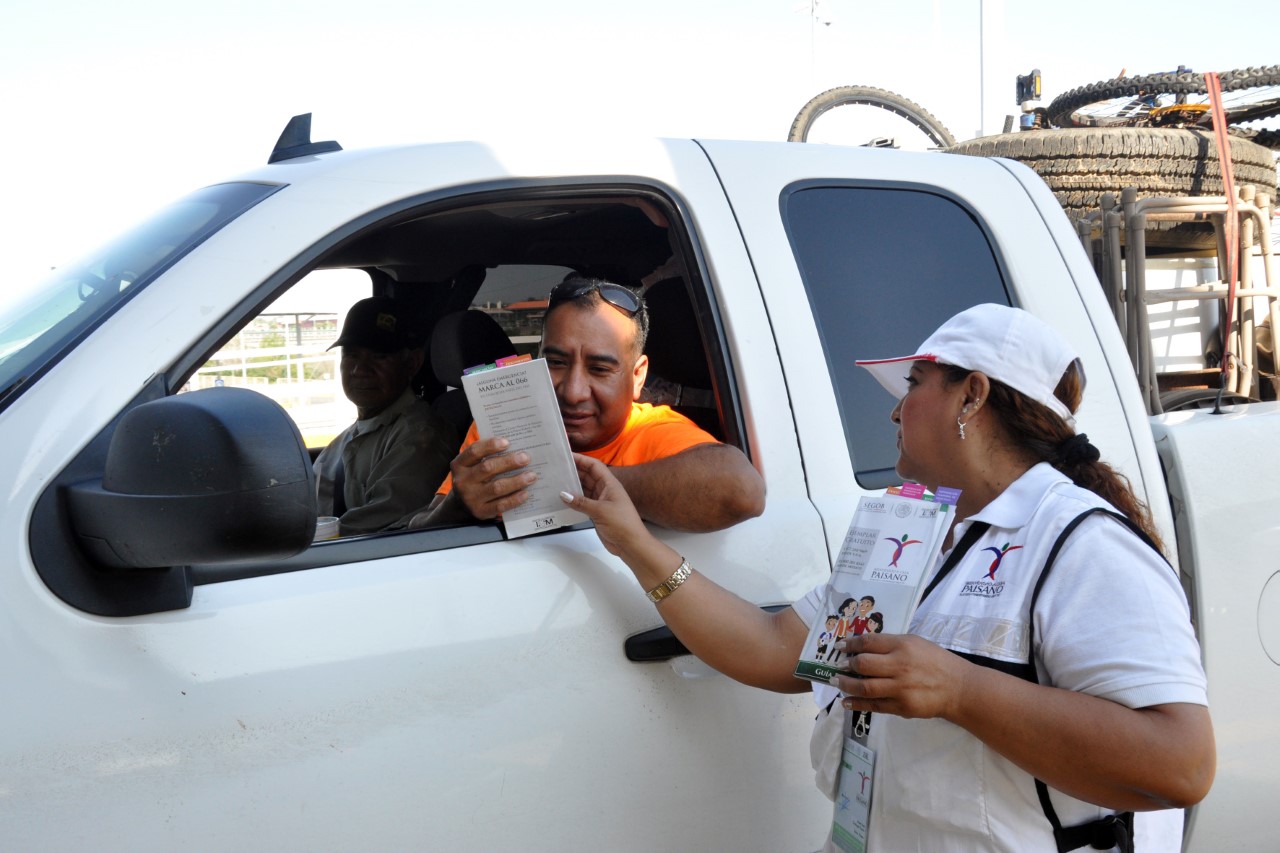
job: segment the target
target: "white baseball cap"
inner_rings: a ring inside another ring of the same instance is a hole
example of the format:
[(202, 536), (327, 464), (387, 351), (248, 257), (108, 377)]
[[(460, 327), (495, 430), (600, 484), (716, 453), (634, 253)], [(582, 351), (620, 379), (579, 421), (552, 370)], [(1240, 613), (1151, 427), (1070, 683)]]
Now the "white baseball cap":
[[(1050, 326), (1024, 310), (997, 304), (981, 304), (956, 314), (930, 335), (914, 355), (887, 359), (857, 360), (856, 364), (865, 368), (898, 400), (908, 391), (907, 375), (911, 362), (925, 360), (980, 372), (1007, 385), (1047, 407), (1069, 423), (1073, 423), (1073, 415), (1064, 403), (1053, 395), (1066, 370), (1078, 357), (1067, 342)], [(1080, 367), (1082, 386), (1084, 375)]]

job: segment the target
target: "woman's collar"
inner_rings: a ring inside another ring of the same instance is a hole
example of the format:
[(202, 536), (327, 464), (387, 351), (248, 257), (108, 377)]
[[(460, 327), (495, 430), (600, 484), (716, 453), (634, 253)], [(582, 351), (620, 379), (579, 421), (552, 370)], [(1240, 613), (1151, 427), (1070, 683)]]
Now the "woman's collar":
[(983, 521), (994, 527), (1009, 529), (1019, 528), (1027, 524), (1054, 485), (1070, 480), (1046, 462), (1041, 462), (1029, 469), (984, 507), (963, 521)]

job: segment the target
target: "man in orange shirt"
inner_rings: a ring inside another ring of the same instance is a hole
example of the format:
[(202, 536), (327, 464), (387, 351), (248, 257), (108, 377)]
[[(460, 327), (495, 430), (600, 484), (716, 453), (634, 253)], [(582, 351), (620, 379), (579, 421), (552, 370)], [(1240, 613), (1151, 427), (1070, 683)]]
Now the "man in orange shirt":
[[(546, 359), (571, 449), (609, 464), (644, 519), (676, 530), (705, 531), (726, 528), (764, 511), (764, 481), (739, 449), (723, 444), (669, 407), (636, 402), (647, 377), (648, 359), (644, 352), (649, 319), (642, 297), (620, 285), (573, 275), (551, 290), (540, 355)], [(474, 519), (490, 519), (527, 501), (526, 487), (537, 478), (531, 470), (509, 475), (528, 465), (526, 454), (499, 455), (509, 444), (501, 437), (480, 440), (473, 424), (431, 508), (417, 515), (409, 526), (416, 527)]]

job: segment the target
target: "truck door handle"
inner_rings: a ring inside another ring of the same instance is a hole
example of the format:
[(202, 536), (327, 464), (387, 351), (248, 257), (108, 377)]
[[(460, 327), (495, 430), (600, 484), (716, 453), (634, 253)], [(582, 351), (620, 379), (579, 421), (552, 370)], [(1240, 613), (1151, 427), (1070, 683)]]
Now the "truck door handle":
[[(688, 650), (666, 625), (630, 636), (624, 641), (624, 649), (627, 659), (634, 662), (659, 662), (690, 654)], [(787, 608), (790, 604), (763, 605), (761, 609), (769, 613), (775, 613)]]

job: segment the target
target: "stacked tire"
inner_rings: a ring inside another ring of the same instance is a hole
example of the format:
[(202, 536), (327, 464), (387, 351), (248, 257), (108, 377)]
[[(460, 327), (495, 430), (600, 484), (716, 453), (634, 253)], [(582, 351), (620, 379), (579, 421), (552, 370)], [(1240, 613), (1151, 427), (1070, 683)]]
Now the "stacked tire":
[[(1045, 181), (1073, 223), (1099, 208), (1103, 194), (1135, 187), (1139, 197), (1223, 196), (1222, 172), (1212, 131), (1131, 127), (1106, 128), (1070, 128), (1009, 133), (968, 140), (946, 148), (947, 152), (978, 156), (1008, 158), (1026, 164)], [(1230, 137), (1235, 186), (1251, 185), (1275, 200), (1277, 177), (1275, 154), (1270, 149), (1243, 138)], [(1147, 246), (1155, 248), (1195, 250), (1211, 249), (1215, 241), (1210, 223), (1158, 223), (1147, 233)]]

